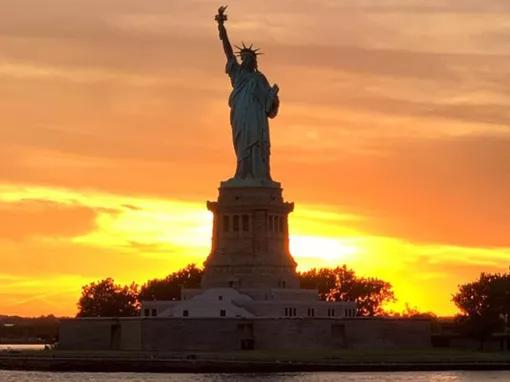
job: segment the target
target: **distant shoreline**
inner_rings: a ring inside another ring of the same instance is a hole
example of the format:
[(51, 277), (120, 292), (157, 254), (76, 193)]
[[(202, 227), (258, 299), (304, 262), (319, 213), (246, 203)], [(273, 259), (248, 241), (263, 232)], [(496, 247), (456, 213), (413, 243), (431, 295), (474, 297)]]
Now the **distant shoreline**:
[[(0, 351), (0, 369), (11, 370), (65, 372), (141, 372), (192, 373), (231, 373), (286, 372), (376, 372), (431, 371), (455, 371), (460, 370), (473, 371), (510, 370), (510, 360), (499, 360), (489, 361), (485, 359), (475, 359), (456, 361), (446, 356), (444, 360), (428, 360), (425, 356), (423, 361), (415, 360), (411, 362), (395, 359), (376, 360), (371, 356), (367, 356), (367, 361), (350, 359), (295, 360), (241, 359), (227, 359), (220, 354), (214, 355), (208, 354), (206, 358), (194, 358), (195, 355), (176, 357), (160, 357), (156, 355), (131, 353), (119, 354), (90, 353), (85, 354), (54, 351), (42, 351), (22, 352)], [(360, 353), (359, 357), (364, 358)]]

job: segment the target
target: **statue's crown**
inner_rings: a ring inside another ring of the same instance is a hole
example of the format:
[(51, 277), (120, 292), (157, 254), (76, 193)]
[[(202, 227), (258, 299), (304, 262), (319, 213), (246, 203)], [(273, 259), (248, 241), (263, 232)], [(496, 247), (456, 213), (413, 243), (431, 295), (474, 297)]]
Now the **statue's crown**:
[(253, 49), (253, 45), (252, 43), (249, 47), (244, 44), (244, 42), (242, 42), (242, 47), (240, 47), (236, 45), (235, 46), (237, 50), (236, 54), (237, 56), (241, 56), (242, 54), (249, 53), (255, 55), (255, 56), (263, 54), (263, 53), (258, 51), (261, 49)]

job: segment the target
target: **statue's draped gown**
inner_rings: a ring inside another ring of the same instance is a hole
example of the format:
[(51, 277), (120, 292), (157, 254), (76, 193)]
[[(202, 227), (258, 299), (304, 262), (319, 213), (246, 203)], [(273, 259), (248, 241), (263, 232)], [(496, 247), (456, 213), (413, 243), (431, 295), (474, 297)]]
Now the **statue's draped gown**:
[(233, 89), (229, 99), (229, 105), (231, 109), (231, 122), (234, 146), (237, 158), (237, 168), (235, 177), (243, 179), (250, 178), (271, 180), (269, 163), (270, 149), (269, 127), (268, 118), (276, 116), (278, 107), (278, 97), (272, 90), (265, 76), (257, 70), (253, 71), (245, 70), (234, 58), (227, 61), (226, 71), (230, 77)]

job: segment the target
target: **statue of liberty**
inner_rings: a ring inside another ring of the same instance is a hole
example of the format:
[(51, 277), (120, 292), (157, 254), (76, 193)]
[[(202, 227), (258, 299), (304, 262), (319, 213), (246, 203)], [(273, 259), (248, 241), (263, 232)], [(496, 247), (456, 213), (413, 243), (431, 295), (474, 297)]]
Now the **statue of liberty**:
[[(219, 8), (216, 20), (218, 22), (219, 36), (222, 41), (227, 60), (226, 71), (230, 78), (233, 89), (229, 98), (229, 105), (231, 109), (230, 118), (234, 147), (237, 158), (237, 166), (234, 180), (245, 180), (252, 179), (271, 182), (269, 156), (270, 158), (270, 142), (268, 118), (274, 118), (277, 114), (279, 106), (278, 85), (271, 86), (265, 76), (258, 70), (257, 61), (258, 49), (252, 49), (252, 44), (248, 47), (243, 43), (235, 55), (228, 38), (224, 23), (227, 19), (225, 6)], [(236, 59), (236, 54), (240, 57), (241, 63)]]

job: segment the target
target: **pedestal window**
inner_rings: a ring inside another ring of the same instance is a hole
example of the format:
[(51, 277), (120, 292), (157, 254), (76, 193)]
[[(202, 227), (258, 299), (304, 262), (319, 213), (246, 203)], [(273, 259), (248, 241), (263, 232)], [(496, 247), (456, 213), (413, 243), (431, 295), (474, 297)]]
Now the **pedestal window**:
[(234, 232), (238, 232), (240, 227), (239, 228), (240, 224), (239, 220), (239, 215), (234, 215), (233, 218), (233, 230)]
[(229, 232), (230, 230), (230, 216), (226, 215), (224, 215), (223, 218), (223, 232)]
[(245, 233), (246, 232), (250, 231), (250, 219), (249, 215), (242, 215), (242, 229)]

